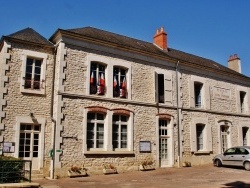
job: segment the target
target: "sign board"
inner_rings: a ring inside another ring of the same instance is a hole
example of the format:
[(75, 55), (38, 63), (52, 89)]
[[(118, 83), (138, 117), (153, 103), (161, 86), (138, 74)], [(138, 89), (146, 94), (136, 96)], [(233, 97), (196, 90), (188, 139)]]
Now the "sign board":
[(6, 153), (14, 153), (15, 151), (15, 143), (13, 142), (4, 142), (3, 145), (3, 151), (1, 152)]
[(151, 142), (149, 141), (140, 141), (139, 144), (139, 151), (142, 152), (151, 152)]

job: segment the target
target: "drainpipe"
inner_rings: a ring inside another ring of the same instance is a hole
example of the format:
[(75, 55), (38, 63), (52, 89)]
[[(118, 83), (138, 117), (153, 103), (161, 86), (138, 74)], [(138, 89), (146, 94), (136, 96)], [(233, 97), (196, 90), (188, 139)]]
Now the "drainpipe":
[(179, 60), (176, 65), (176, 92), (177, 92), (176, 96), (177, 108), (176, 106), (177, 114), (177, 125), (178, 133), (177, 131), (178, 137), (178, 160), (177, 158), (178, 162), (178, 168), (180, 168), (180, 163), (181, 153), (180, 149), (181, 151), (181, 143), (180, 136), (181, 132), (180, 127), (180, 119), (179, 104), (179, 85), (178, 87), (179, 83), (178, 74), (178, 70)]
[(51, 120), (54, 126), (53, 131), (53, 142), (52, 151), (53, 153), (51, 157), (52, 159), (50, 173), (50, 178), (53, 179), (54, 179), (55, 169), (55, 151), (56, 153), (55, 149), (56, 133), (56, 121), (53, 117), (54, 98), (54, 86), (55, 78), (55, 74), (56, 58), (57, 48), (56, 46), (54, 50), (54, 54), (53, 71), (52, 81), (51, 90), (51, 107), (50, 112)]

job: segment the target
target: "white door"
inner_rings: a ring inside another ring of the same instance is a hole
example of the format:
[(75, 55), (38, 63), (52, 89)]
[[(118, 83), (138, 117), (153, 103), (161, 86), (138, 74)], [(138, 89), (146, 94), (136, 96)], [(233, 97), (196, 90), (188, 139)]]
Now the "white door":
[(228, 148), (228, 127), (226, 126), (221, 126), (221, 149), (222, 153), (226, 151)]
[(21, 124), (20, 130), (19, 143), (19, 158), (21, 158), (24, 160), (31, 160), (32, 162), (32, 170), (38, 170), (40, 167), (39, 163), (39, 159), (41, 156), (39, 154), (39, 143), (40, 131), (41, 127), (40, 125), (30, 124)]
[(159, 120), (159, 161), (160, 167), (168, 166), (169, 164), (169, 156), (170, 158), (169, 151), (169, 134), (168, 127), (169, 121), (167, 120)]

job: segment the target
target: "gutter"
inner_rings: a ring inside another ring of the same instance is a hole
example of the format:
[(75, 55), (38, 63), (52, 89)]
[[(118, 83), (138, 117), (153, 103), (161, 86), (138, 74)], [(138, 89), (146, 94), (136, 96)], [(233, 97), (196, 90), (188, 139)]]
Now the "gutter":
[(52, 159), (51, 163), (50, 178), (53, 179), (54, 179), (55, 175), (54, 176), (55, 172), (55, 154), (56, 150), (55, 152), (56, 131), (56, 121), (53, 116), (54, 110), (53, 112), (54, 102), (54, 90), (55, 74), (56, 58), (57, 49), (55, 46), (54, 53), (54, 57), (53, 68), (53, 72), (51, 88), (51, 103), (50, 114), (51, 120), (54, 126), (53, 131), (53, 138), (52, 151), (53, 153), (51, 157)]
[(178, 137), (177, 135), (178, 139), (178, 168), (180, 168), (181, 150), (181, 143), (180, 136), (181, 132), (180, 127), (180, 113), (179, 109), (180, 111), (179, 104), (179, 88), (178, 84), (179, 86), (178, 82), (179, 84), (178, 74), (178, 70), (179, 60), (176, 65), (176, 90), (177, 94), (176, 95), (176, 99), (177, 107), (176, 105), (177, 115), (177, 129), (178, 129), (177, 133)]

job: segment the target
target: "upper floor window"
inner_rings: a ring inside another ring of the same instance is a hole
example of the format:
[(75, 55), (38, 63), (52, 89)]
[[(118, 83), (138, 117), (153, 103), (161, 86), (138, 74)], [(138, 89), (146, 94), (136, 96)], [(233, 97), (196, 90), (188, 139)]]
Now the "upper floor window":
[(202, 90), (203, 84), (198, 82), (195, 82), (194, 85), (194, 93), (195, 107), (197, 108), (201, 108), (202, 106)]
[(113, 80), (113, 97), (127, 98), (127, 83), (126, 74), (127, 70), (123, 68), (119, 67), (114, 67)]
[(118, 149), (127, 148), (128, 143), (127, 138), (128, 140), (128, 117), (123, 115), (113, 115), (113, 121), (112, 138), (112, 142), (113, 148), (114, 150), (118, 148)]
[(159, 103), (163, 103), (166, 104), (171, 105), (173, 104), (172, 93), (172, 75), (169, 73), (161, 73), (161, 71), (157, 72), (155, 72), (155, 101)]
[(246, 111), (246, 107), (245, 109), (246, 103), (246, 92), (242, 91), (240, 91), (240, 109), (241, 113), (245, 113)]
[(21, 92), (37, 94), (45, 94), (45, 81), (46, 69), (47, 57), (48, 55), (44, 53), (37, 52), (26, 50), (24, 50), (23, 53), (22, 76), (21, 83)]
[(105, 75), (105, 66), (99, 63), (95, 62), (91, 62), (90, 80), (90, 94), (104, 95), (106, 92)]
[(24, 77), (25, 81), (24, 88), (27, 89), (36, 89), (38, 90), (43, 87), (43, 81), (41, 79), (41, 69), (42, 63), (41, 59), (27, 58), (26, 66), (25, 79)]

